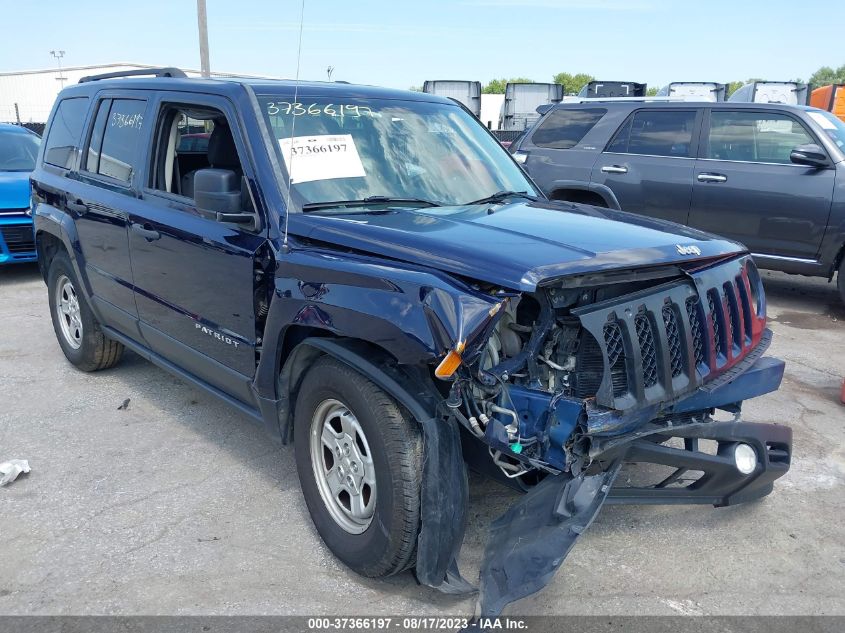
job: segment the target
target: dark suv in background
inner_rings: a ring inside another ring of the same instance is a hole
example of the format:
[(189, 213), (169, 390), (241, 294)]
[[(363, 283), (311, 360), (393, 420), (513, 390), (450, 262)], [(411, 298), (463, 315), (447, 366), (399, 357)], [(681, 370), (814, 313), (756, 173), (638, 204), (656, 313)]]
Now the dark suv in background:
[(592, 204), (668, 220), (732, 238), (746, 245), (760, 267), (832, 279), (837, 269), (840, 293), (845, 301), (845, 274), (842, 269), (845, 240), (845, 124), (827, 112), (809, 107), (751, 103), (703, 103), (625, 100), (555, 105), (509, 149), (549, 198)]

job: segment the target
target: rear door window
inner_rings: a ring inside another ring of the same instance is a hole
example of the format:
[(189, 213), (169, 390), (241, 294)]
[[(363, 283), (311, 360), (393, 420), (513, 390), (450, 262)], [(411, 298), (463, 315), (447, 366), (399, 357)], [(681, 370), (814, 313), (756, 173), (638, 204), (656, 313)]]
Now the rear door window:
[(67, 169), (74, 168), (79, 148), (89, 102), (87, 97), (65, 98), (59, 103), (52, 121), (45, 143), (44, 162), (48, 164)]
[(757, 112), (713, 110), (710, 115), (710, 125), (705, 156), (710, 159), (785, 164), (791, 164), (790, 154), (796, 146), (816, 142), (798, 121), (784, 114), (772, 112)]
[(692, 137), (695, 126), (696, 110), (664, 110), (662, 111), (639, 111), (632, 114), (607, 147), (605, 152), (674, 157), (692, 157)]
[(144, 138), (144, 114), (146, 107), (146, 100), (118, 99), (100, 101), (86, 160), (87, 171), (127, 183), (131, 182), (136, 167), (138, 152)]
[(605, 114), (608, 110), (599, 108), (591, 109), (567, 109), (563, 108), (554, 110), (544, 119), (532, 136), (532, 143), (539, 147), (554, 149), (568, 149), (576, 146)]

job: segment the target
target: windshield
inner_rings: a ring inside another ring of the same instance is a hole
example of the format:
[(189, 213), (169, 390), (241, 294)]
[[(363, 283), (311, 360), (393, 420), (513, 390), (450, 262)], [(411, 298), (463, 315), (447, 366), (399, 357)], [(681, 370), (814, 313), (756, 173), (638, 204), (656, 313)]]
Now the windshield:
[(0, 131), (0, 171), (18, 171), (29, 172), (35, 170), (36, 159), (39, 149), (40, 139), (37, 135), (16, 131)]
[(455, 105), (409, 101), (301, 98), (295, 103), (278, 96), (264, 95), (259, 101), (273, 135), (284, 168), (290, 171), (292, 197), (296, 206), (323, 202), (362, 200), (373, 197), (425, 201), (440, 205), (458, 205), (481, 199), (501, 191), (511, 191), (537, 195), (537, 191), (496, 140), (490, 136), (474, 117)]
[(822, 111), (812, 111), (809, 114), (822, 129), (841, 150), (845, 150), (845, 123), (830, 112)]

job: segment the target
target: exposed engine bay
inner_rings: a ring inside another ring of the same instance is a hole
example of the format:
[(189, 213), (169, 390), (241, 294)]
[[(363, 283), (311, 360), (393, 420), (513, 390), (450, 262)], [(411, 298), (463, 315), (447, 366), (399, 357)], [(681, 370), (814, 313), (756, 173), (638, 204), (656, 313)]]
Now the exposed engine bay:
[(719, 376), (733, 376), (766, 349), (765, 308), (759, 289), (760, 279), (749, 257), (687, 271), (674, 267), (646, 275), (646, 279), (618, 281), (592, 280), (594, 285), (546, 285), (535, 293), (506, 296), (484, 341), (463, 355), (473, 360), (457, 374), (447, 403), (463, 427), (488, 445), (491, 459), (507, 478), (520, 479), (531, 473), (580, 472), (591, 458), (594, 437), (621, 435), (656, 420), (672, 424), (672, 405)]
[[(682, 267), (668, 267), (624, 279), (602, 276), (542, 285), (533, 293), (498, 293), (487, 324), (446, 356), (434, 373), (442, 379), (447, 370), (452, 381), (445, 404), (450, 418), (475, 439), (469, 442), (483, 448), (500, 474), (528, 493), (493, 522), (481, 569), (477, 613), (484, 617), (498, 615), (507, 604), (541, 589), (551, 579), (575, 543), (605, 503), (706, 503), (721, 507), (768, 495), (774, 481), (790, 468), (792, 430), (778, 425), (742, 422), (740, 414), (741, 401), (776, 390), (783, 376), (783, 360), (761, 357), (771, 338), (765, 326), (765, 301), (759, 276), (749, 256)], [(422, 492), (433, 508), (423, 513), (416, 572), (421, 582), (448, 593), (472, 592), (472, 586), (459, 573), (457, 559), (462, 536), (467, 484), (460, 457), (446, 449), (455, 443), (446, 436), (457, 426), (428, 421), (423, 427), (429, 453)], [(621, 468), (630, 461), (668, 466), (672, 473), (649, 485), (613, 487)], [(712, 415), (718, 408), (734, 414), (731, 422), (717, 422)], [(716, 445), (715, 453), (708, 453), (699, 442)], [(685, 479), (685, 473), (698, 473), (697, 478)]]

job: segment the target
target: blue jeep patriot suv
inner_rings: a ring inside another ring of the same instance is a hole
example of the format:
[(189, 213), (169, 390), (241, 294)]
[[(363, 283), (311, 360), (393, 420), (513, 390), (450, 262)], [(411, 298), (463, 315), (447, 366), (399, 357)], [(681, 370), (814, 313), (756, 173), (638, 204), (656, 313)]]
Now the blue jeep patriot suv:
[[(741, 401), (778, 389), (784, 362), (763, 355), (770, 341), (760, 277), (746, 250), (732, 242), (656, 220), (546, 199), (489, 132), (460, 104), (433, 95), (335, 83), (187, 79), (177, 69), (161, 69), (154, 78), (94, 76), (60, 92), (32, 178), (37, 247), (57, 340), (68, 360), (85, 372), (112, 367), (127, 348), (239, 409), (281, 443), (293, 442), (301, 488), (318, 532), (337, 557), (362, 575), (385, 576), (413, 567), (420, 582), (452, 594), (476, 590), (460, 573), (457, 562), (467, 516), (467, 465), (527, 492), (493, 526), (481, 571), (479, 614), (490, 615), (547, 584), (576, 539), (605, 503), (702, 503), (723, 506), (764, 496), (790, 467), (791, 430), (786, 426), (741, 421)], [(624, 461), (672, 466), (672, 475), (634, 487), (613, 484)], [(715, 421), (716, 408), (734, 414), (731, 422)]]

